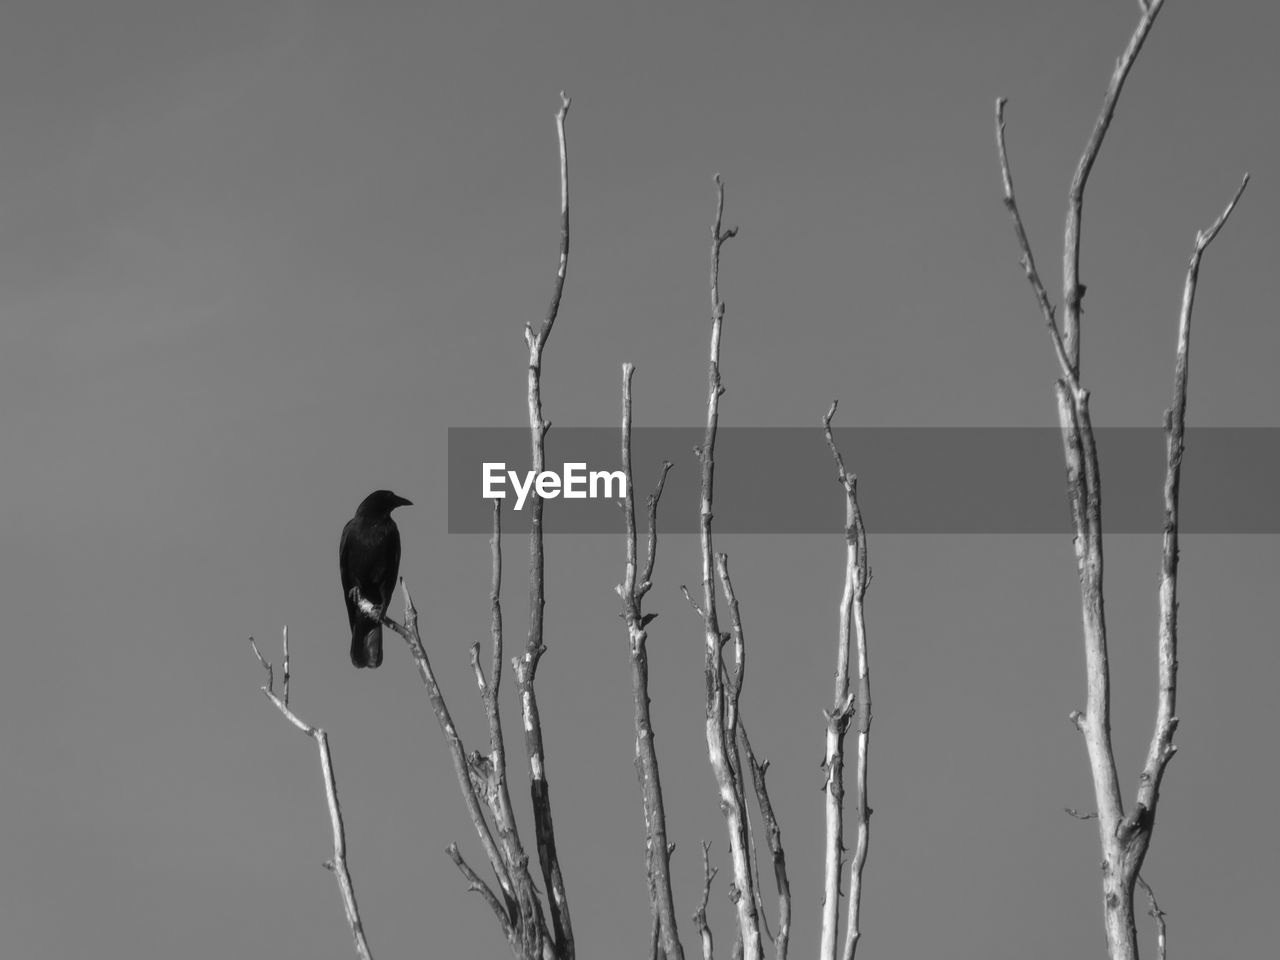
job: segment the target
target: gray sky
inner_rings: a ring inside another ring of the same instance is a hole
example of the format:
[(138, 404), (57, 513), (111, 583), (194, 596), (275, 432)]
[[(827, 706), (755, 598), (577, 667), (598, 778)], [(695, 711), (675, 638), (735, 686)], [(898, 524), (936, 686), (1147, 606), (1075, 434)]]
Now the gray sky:
[[(291, 626), (298, 711), (330, 731), (358, 892), (376, 956), (498, 957), (507, 949), (490, 917), (441, 852), (452, 839), (481, 860), (425, 695), (398, 640), (378, 672), (351, 670), (336, 559), (339, 529), (366, 492), (385, 485), (417, 501), (399, 514), (405, 561), (435, 661), (469, 746), (484, 732), (465, 651), (488, 630), (485, 538), (447, 535), (446, 428), (524, 422), (524, 323), (542, 316), (555, 267), (557, 195), (553, 116), (562, 87), (575, 98), (569, 121), (574, 238), (566, 297), (544, 367), (547, 416), (561, 426), (616, 423), (620, 363), (633, 360), (638, 425), (693, 426), (702, 416), (707, 331), (706, 252), (717, 169), (741, 235), (724, 249), (726, 425), (813, 425), (836, 395), (843, 426), (1051, 425), (1053, 365), (999, 199), (991, 105), (1008, 95), (1009, 144), (1024, 214), (1046, 276), (1055, 289), (1064, 189), (1138, 5), (1000, 1), (820, 5), (480, 5), (10, 1), (0, 22), (0, 582), (7, 662), (0, 679), (0, 919), (6, 954), (25, 957), (348, 957), (352, 950), (327, 858), (330, 842), (316, 751), (263, 700), (247, 634), (277, 656), (280, 625)], [(1065, 716), (1084, 698), (1076, 584), (1068, 536), (876, 536), (869, 546), (876, 575), (868, 598), (875, 708), (864, 950), (871, 957), (1074, 957), (1102, 951), (1096, 831), (1061, 812), (1093, 805), (1084, 749)], [(1177, 305), (1190, 246), (1250, 169), (1255, 183), (1205, 261), (1193, 339), (1191, 424), (1280, 425), (1273, 298), (1280, 169), (1272, 4), (1168, 4), (1136, 69), (1092, 182), (1085, 217), (1085, 370), (1100, 425), (1155, 425), (1169, 396)], [(1274, 592), (1277, 538), (1203, 535), (1184, 540), (1181, 724), (1148, 867), (1179, 955), (1264, 955), (1277, 896)], [(637, 956), (649, 931), (624, 632), (618, 621), (619, 537), (550, 539), (547, 653), (540, 676), (552, 795), (581, 955)], [(839, 537), (725, 536), (751, 646), (744, 711), (771, 774), (795, 891), (795, 956), (817, 949), (821, 710), (829, 701), (842, 547)], [(681, 919), (696, 906), (701, 838), (727, 849), (702, 742), (699, 627), (677, 590), (698, 576), (694, 537), (663, 540), (650, 651)], [(1108, 541), (1116, 742), (1129, 796), (1152, 721), (1158, 539), (1134, 535)], [(524, 540), (509, 539), (507, 617), (513, 643), (524, 621)], [(724, 859), (709, 913), (723, 950), (732, 941)]]

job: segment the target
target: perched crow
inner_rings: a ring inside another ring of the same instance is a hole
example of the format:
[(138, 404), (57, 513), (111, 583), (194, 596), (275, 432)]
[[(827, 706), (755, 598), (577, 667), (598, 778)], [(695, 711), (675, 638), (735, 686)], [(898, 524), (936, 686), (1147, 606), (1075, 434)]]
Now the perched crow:
[(343, 528), (340, 544), (340, 571), (351, 631), (351, 662), (357, 667), (377, 668), (382, 662), (382, 620), (396, 585), (401, 549), (399, 531), (391, 516), (392, 510), (412, 502), (387, 490), (378, 490), (366, 497), (359, 506), (355, 515)]

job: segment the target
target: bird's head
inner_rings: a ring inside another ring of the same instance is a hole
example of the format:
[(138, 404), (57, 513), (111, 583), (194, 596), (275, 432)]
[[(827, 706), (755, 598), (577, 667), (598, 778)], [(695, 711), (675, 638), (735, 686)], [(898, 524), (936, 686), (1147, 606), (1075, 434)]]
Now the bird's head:
[(412, 505), (412, 501), (402, 497), (388, 490), (377, 490), (366, 497), (361, 503), (357, 511), (357, 516), (373, 517), (388, 516), (397, 507)]

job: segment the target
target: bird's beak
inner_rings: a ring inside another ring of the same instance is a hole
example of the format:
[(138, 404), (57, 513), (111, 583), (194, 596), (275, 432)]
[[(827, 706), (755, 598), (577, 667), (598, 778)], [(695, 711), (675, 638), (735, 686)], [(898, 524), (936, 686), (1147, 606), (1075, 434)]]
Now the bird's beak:
[(397, 497), (398, 502), (398, 506), (409, 506), (414, 505), (412, 501), (402, 497)]

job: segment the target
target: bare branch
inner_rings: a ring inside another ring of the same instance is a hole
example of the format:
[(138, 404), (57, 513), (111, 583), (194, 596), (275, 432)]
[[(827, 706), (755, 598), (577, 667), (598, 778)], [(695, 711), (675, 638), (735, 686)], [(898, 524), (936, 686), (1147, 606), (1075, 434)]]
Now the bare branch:
[(1096, 820), (1099, 815), (1095, 812), (1091, 812), (1083, 813), (1071, 807), (1063, 807), (1064, 811), (1070, 816), (1081, 821)]
[(572, 100), (561, 90), (561, 105), (556, 117), (560, 162), (561, 228), (559, 258), (553, 292), (546, 314), (536, 335), (530, 326), (526, 325), (526, 340), (532, 348), (532, 341), (537, 340), (540, 352), (546, 342), (557, 318), (567, 273), (570, 234), (569, 228), (568, 179), (567, 152), (564, 125)]
[[(519, 956), (541, 956), (550, 946), (550, 935), (546, 930), (541, 903), (528, 869), (528, 858), (520, 841), (507, 791), (500, 714), (496, 712), (495, 685), (489, 683), (485, 704), (490, 721), (497, 729), (498, 755), (486, 757), (475, 750), (469, 756), (455, 726), (420, 637), (416, 609), (403, 578), (400, 583), (405, 602), (405, 625), (384, 617), (383, 624), (396, 631), (405, 640), (416, 663), (450, 754), (464, 802), (498, 883), (509, 923), (503, 930)], [(492, 828), (484, 811), (486, 805), (495, 818)], [(500, 848), (493, 835), (495, 829), (501, 842)]]
[(267, 683), (260, 689), (287, 720), (315, 741), (319, 752), (333, 837), (333, 858), (325, 864), (334, 874), (338, 881), (349, 928), (352, 934), (357, 956), (365, 960), (372, 960), (355, 896), (353, 882), (348, 869), (345, 830), (340, 803), (337, 796), (336, 783), (326, 731), (306, 723), (291, 710), (287, 703), (288, 666), (289, 658), (286, 626), (283, 637), (283, 683), (284, 697), (276, 694), (273, 688), (273, 670), (270, 663), (263, 657), (251, 636), (250, 643), (255, 655), (267, 673)]
[(468, 880), (469, 889), (480, 893), (495, 915), (506, 936), (510, 937), (511, 933), (510, 921), (501, 903), (493, 892), (483, 880), (479, 877), (462, 856), (456, 843), (450, 843), (446, 851), (464, 877)]
[[(825, 960), (834, 960), (838, 933), (838, 903), (843, 850), (844, 742), (849, 722), (855, 714), (858, 718), (855, 807), (857, 840), (850, 868), (848, 913), (842, 959), (853, 960), (861, 934), (860, 911), (863, 873), (868, 852), (870, 810), (867, 800), (867, 766), (871, 709), (864, 598), (871, 575), (868, 559), (865, 528), (857, 498), (857, 478), (847, 470), (830, 426), (838, 407), (835, 400), (823, 419), (824, 434), (835, 463), (838, 481), (845, 491), (846, 513), (845, 529), (846, 555), (844, 585), (840, 605), (836, 679), (831, 711), (827, 713), (824, 765), (827, 778), (824, 799), (826, 831), (825, 840), (823, 921), (819, 956)], [(856, 656), (857, 684), (855, 693), (851, 669)]]
[[(1176, 749), (1171, 741), (1176, 725), (1178, 510), (1181, 459), (1183, 454), (1190, 321), (1201, 256), (1230, 216), (1248, 182), (1247, 175), (1228, 206), (1208, 230), (1198, 233), (1185, 284), (1180, 320), (1173, 406), (1166, 414), (1166, 464), (1158, 653), (1159, 690), (1155, 724), (1134, 805), (1127, 815), (1123, 812), (1110, 729), (1110, 684), (1103, 596), (1103, 544), (1099, 463), (1089, 408), (1089, 394), (1079, 382), (1081, 301), (1086, 289), (1079, 279), (1082, 211), (1085, 187), (1114, 114), (1123, 85), (1163, 4), (1163, 0), (1140, 0), (1141, 17), (1113, 72), (1100, 112), (1075, 170), (1069, 193), (1063, 252), (1063, 324), (1060, 347), (1054, 342), (1064, 374), (1056, 385), (1080, 578), (1088, 694), (1084, 712), (1073, 712), (1072, 719), (1085, 738), (1093, 780), (1103, 858), (1104, 919), (1111, 960), (1136, 960), (1138, 954), (1132, 895), (1150, 842), (1163, 772)], [(1047, 296), (1038, 280), (1013, 199), (1003, 136), (1002, 101), (997, 102), (997, 137), (1007, 205), (1013, 215), (1024, 266), (1047, 318)], [(1091, 817), (1067, 808), (1069, 814), (1085, 819)]]
[[(503, 628), (501, 604), (502, 561), (501, 542), (501, 500), (495, 498), (493, 506), (493, 530), (491, 538), (491, 589), (490, 593), (492, 650), (491, 654), (490, 681), (484, 692), (483, 700), (489, 727), (495, 825), (508, 868), (515, 876), (521, 912), (529, 924), (538, 915), (537, 896), (527, 869), (528, 858), (522, 843), (510, 797), (504, 736), (499, 695), (503, 673)], [(478, 658), (475, 667), (479, 673)]]
[[(536, 490), (531, 494), (529, 588), (529, 631), (524, 654), (516, 661), (515, 672), (520, 694), (526, 754), (529, 763), (530, 789), (538, 856), (548, 895), (556, 952), (560, 960), (574, 960), (575, 946), (566, 891), (557, 851), (546, 770), (545, 754), (535, 682), (538, 663), (544, 651), (545, 565), (543, 527), (543, 501)], [(526, 324), (525, 339), (529, 349), (528, 376), (528, 403), (532, 467), (536, 474), (545, 469), (545, 436), (551, 425), (543, 418), (540, 381), (543, 351), (559, 312), (567, 271), (570, 232), (567, 153), (565, 121), (571, 100), (562, 92), (556, 124), (560, 156), (561, 228), (559, 261), (550, 304), (538, 332)]]
[(1086, 290), (1079, 280), (1081, 229), (1084, 190), (1110, 124), (1126, 79), (1163, 5), (1164, 0), (1150, 0), (1142, 9), (1142, 14), (1126, 48), (1117, 62), (1096, 121), (1074, 173), (1068, 196), (1068, 210), (1064, 237), (1063, 288), (1064, 315), (1063, 324), (1063, 341), (1069, 369), (1079, 372), (1081, 302)]
[(747, 960), (762, 960), (763, 955), (743, 804), (741, 779), (735, 765), (736, 738), (730, 722), (736, 711), (727, 704), (722, 676), (722, 641), (715, 600), (715, 574), (712, 529), (714, 485), (714, 452), (718, 425), (719, 399), (724, 392), (719, 368), (721, 335), (726, 306), (719, 292), (719, 270), (721, 250), (726, 241), (736, 235), (736, 228), (723, 228), (724, 191), (722, 179), (716, 174), (717, 202), (712, 232), (710, 278), (712, 318), (708, 372), (707, 414), (703, 445), (699, 448), (700, 470), (700, 502), (699, 521), (702, 558), (702, 615), (704, 623), (704, 672), (707, 694), (706, 727), (709, 761), (717, 783), (720, 806), (726, 820), (735, 880), (734, 890), (739, 934)]
[[(1118, 95), (1162, 0), (1157, 0), (1142, 17), (1116, 70), (1092, 133), (1077, 166), (1069, 194), (1063, 265), (1064, 317), (1059, 364), (1064, 370), (1056, 388), (1079, 570), (1087, 678), (1087, 697), (1084, 711), (1077, 723), (1086, 743), (1095, 790), (1104, 865), (1105, 926), (1113, 960), (1137, 960), (1132, 918), (1132, 881), (1122, 879), (1124, 850), (1118, 835), (1123, 813), (1110, 732), (1110, 687), (1103, 593), (1103, 552), (1101, 514), (1100, 475), (1088, 403), (1089, 393), (1080, 386), (1079, 343), (1080, 304), (1084, 291), (1078, 276), (1081, 217), (1084, 187), (1114, 112)], [(1012, 191), (1003, 144), (1002, 104), (997, 103), (997, 137), (1008, 207)], [(1036, 292), (1043, 313), (1047, 298)], [(1026, 258), (1025, 232), (1018, 237)]]
[(703, 960), (713, 960), (713, 940), (706, 913), (710, 895), (711, 885), (718, 871), (710, 865), (709, 855), (710, 841), (701, 842), (704, 879), (701, 902), (693, 915), (693, 921), (699, 932), (702, 945)]
[(727, 555), (721, 552), (716, 554), (716, 564), (730, 618), (730, 635), (734, 642), (734, 669), (731, 675), (721, 659), (721, 683), (727, 683), (728, 694), (725, 707), (726, 755), (745, 829), (748, 870), (752, 879), (751, 895), (755, 898), (756, 915), (765, 935), (772, 939), (762, 905), (756, 844), (750, 809), (746, 795), (746, 779), (739, 752), (739, 740), (745, 738), (744, 729), (741, 722), (740, 701), (745, 672), (745, 639), (737, 596), (729, 573)]
[[(1085, 649), (1087, 692), (1085, 709), (1077, 724), (1084, 738), (1094, 784), (1104, 862), (1104, 901), (1109, 945), (1125, 943), (1125, 930), (1133, 932), (1131, 885), (1120, 882), (1124, 852), (1118, 835), (1123, 813), (1110, 729), (1110, 678), (1103, 594), (1103, 545), (1099, 467), (1088, 403), (1090, 394), (1084, 389), (1073, 390), (1062, 380), (1057, 381), (1056, 390), (1068, 477), (1068, 489), (1076, 534), (1074, 542), (1080, 577), (1083, 634)], [(1120, 890), (1128, 891), (1129, 910), (1117, 909), (1126, 901)], [(1118, 955), (1115, 960), (1136, 960), (1136, 953)]]
[(282, 645), (283, 649), (282, 664), (282, 689), (283, 699), (285, 706), (289, 706), (290, 675), (290, 661), (288, 635), (288, 628), (286, 624), (282, 631)]
[(493, 530), (491, 540), (491, 681), (484, 700), (490, 731), (490, 755), (494, 779), (493, 800), (495, 824), (506, 862), (516, 884), (519, 913), (522, 921), (521, 940), (527, 944), (536, 940), (547, 941), (539, 898), (528, 869), (528, 858), (521, 839), (510, 796), (504, 734), (499, 697), (503, 672), (503, 627), (501, 603), (502, 560), (501, 541), (501, 500), (495, 498), (493, 506)]
[(664, 459), (659, 479), (654, 490), (647, 498), (649, 530), (646, 565), (637, 588), (637, 597), (642, 598), (651, 589), (653, 573), (657, 551), (657, 516), (658, 504), (663, 491), (668, 473), (674, 464)]
[(506, 865), (496, 844), (470, 775), (466, 752), (421, 640), (417, 624), (417, 612), (406, 584), (401, 577), (400, 584), (405, 603), (405, 621), (403, 625), (384, 617), (383, 624), (390, 627), (404, 639), (416, 664), (454, 765), (456, 777), (467, 809), (487, 857), (504, 894), (514, 899), (515, 893)]
[(699, 618), (705, 618), (705, 614), (703, 610), (698, 604), (696, 600), (692, 597), (686, 585), (681, 584), (680, 588), (683, 595)]
[(1147, 812), (1153, 820), (1164, 771), (1177, 750), (1172, 740), (1177, 725), (1176, 704), (1177, 668), (1177, 584), (1179, 557), (1180, 483), (1185, 431), (1191, 324), (1202, 256), (1229, 218), (1249, 182), (1247, 173), (1229, 203), (1208, 230), (1197, 233), (1185, 280), (1180, 313), (1174, 377), (1174, 399), (1165, 416), (1166, 448), (1166, 471), (1163, 490), (1164, 508), (1162, 555), (1159, 595), (1158, 667), (1158, 696), (1156, 722), (1143, 770), (1134, 810)]
[[(854, 704), (849, 675), (852, 643), (852, 608), (855, 581), (847, 558), (844, 594), (841, 601), (834, 700), (830, 712), (824, 712), (827, 718), (823, 767), (825, 775), (824, 794), (825, 832), (821, 937), (819, 951), (819, 960), (835, 960), (839, 933), (839, 900), (843, 862), (844, 740)], [(847, 473), (831, 432), (830, 423), (838, 404), (834, 401), (824, 420), (824, 431), (836, 462), (838, 479), (843, 486), (847, 484)], [(845, 553), (852, 549), (851, 543)]]
[(628, 632), (633, 688), (636, 766), (641, 786), (647, 841), (646, 861), (649, 877), (651, 901), (660, 933), (655, 935), (655, 956), (658, 936), (666, 960), (683, 960), (684, 956), (677, 929), (671, 880), (665, 809), (653, 730), (648, 686), (647, 619), (642, 612), (642, 597), (651, 582), (657, 546), (657, 508), (670, 463), (665, 463), (656, 489), (649, 497), (649, 530), (648, 553), (643, 585), (637, 582), (638, 555), (631, 449), (633, 364), (623, 365), (622, 390), (623, 402), (621, 448), (622, 465), (626, 480), (625, 509), (625, 579), (618, 591), (622, 598)]
[(1002, 97), (996, 100), (995, 114), (997, 146), (1002, 176), (1004, 202), (1013, 222), (1015, 233), (1021, 252), (1021, 263), (1045, 321), (1063, 376), (1074, 384), (1075, 371), (1066, 353), (1054, 310), (1038, 271), (1015, 197), (1005, 139), (1004, 108), (1008, 100)]
[[(734, 643), (734, 656), (735, 668), (729, 679), (729, 693), (727, 703), (726, 729), (731, 732), (736, 731), (739, 725), (739, 704), (745, 672), (745, 641), (738, 600), (729, 574), (727, 553), (717, 553), (716, 558), (717, 570), (721, 583), (730, 616), (731, 632)], [(741, 769), (735, 756), (733, 766), (736, 771)]]
[[(489, 696), (496, 704), (503, 671), (503, 646), (504, 642), (501, 600), (502, 565), (501, 536), (501, 523), (502, 499), (495, 498), (493, 504), (493, 522), (491, 540), (491, 589), (490, 594), (491, 616), (491, 640), (492, 646), (490, 672), (492, 687)], [(494, 746), (495, 752), (502, 744), (501, 727), (499, 722)]]
[(469, 660), (477, 687), (483, 700), (487, 695), (488, 684), (479, 660), (479, 641), (474, 641), (469, 648)]
[(1229, 218), (1241, 198), (1251, 179), (1250, 174), (1246, 172), (1243, 176), (1241, 183), (1231, 200), (1209, 229), (1198, 234), (1196, 242), (1196, 252), (1202, 254), (1208, 246), (1216, 237)]
[(1159, 907), (1152, 889), (1145, 879), (1139, 874), (1136, 878), (1137, 883), (1147, 895), (1149, 904), (1149, 915), (1153, 917), (1155, 923), (1157, 940), (1156, 953), (1156, 960), (1166, 960), (1167, 948), (1167, 936), (1166, 913)]
[(775, 939), (777, 960), (787, 960), (789, 946), (791, 922), (791, 897), (785, 851), (781, 842), (781, 833), (767, 788), (766, 775), (770, 761), (758, 762), (744, 727), (740, 723), (738, 731), (752, 774), (753, 784), (765, 829), (767, 841), (774, 868), (775, 883), (778, 891), (778, 933)]

